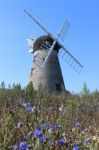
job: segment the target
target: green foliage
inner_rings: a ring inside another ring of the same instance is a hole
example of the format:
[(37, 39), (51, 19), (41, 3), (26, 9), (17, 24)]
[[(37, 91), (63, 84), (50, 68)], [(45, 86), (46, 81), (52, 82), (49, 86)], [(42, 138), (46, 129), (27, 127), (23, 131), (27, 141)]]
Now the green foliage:
[(32, 103), (33, 99), (34, 101), (35, 93), (32, 82), (31, 82), (26, 86), (25, 90), (25, 94), (26, 98), (31, 100)]
[(1, 86), (0, 86), (3, 90), (5, 88), (5, 84), (3, 80), (1, 83)]
[(2, 113), (3, 117), (2, 115), (3, 119), (3, 124), (1, 124), (1, 129), (3, 130), (0, 130), (0, 149), (2, 150), (11, 149), (12, 144), (13, 142), (13, 138), (15, 125), (14, 124), (14, 120), (12, 116), (9, 112), (6, 112), (8, 111), (4, 108), (6, 110), (3, 110), (3, 115)]
[(89, 90), (86, 84), (87, 83), (84, 83), (83, 88), (83, 94), (89, 95), (87, 94), (89, 94)]
[(83, 86), (81, 94), (83, 99), (89, 100), (88, 99), (90, 95), (90, 92), (85, 82), (83, 85)]
[[(29, 83), (26, 88), (22, 89), (20, 84), (13, 84), (13, 86), (8, 89), (4, 88), (0, 88), (0, 150), (11, 150), (14, 145), (18, 144), (22, 141), (26, 141), (31, 145), (33, 150), (53, 150), (51, 149), (58, 150), (66, 150), (64, 149), (71, 150), (77, 143), (81, 150), (87, 149), (90, 150), (99, 150), (99, 140), (98, 136), (99, 126), (99, 111), (95, 108), (99, 108), (99, 91), (89, 92), (86, 84), (85, 83), (81, 94), (71, 94), (63, 93), (60, 95), (51, 95), (44, 89), (40, 86), (38, 91), (34, 91), (32, 83)], [(43, 142), (40, 142), (37, 137), (32, 136), (36, 128), (42, 130), (43, 134), (49, 138)], [(52, 126), (56, 124), (61, 124), (61, 129), (55, 128), (53, 132), (49, 132), (49, 128), (46, 127), (46, 124), (51, 124)], [(58, 140), (62, 138), (65, 142), (65, 145), (61, 146), (58, 145)], [(26, 102), (30, 102), (30, 106), (27, 107), (23, 105), (25, 101)], [(53, 145), (49, 144), (50, 139), (54, 140)], [(76, 122), (80, 123), (80, 125), (76, 126), (73, 124)], [(32, 135), (27, 139), (27, 134)], [(90, 139), (88, 143), (83, 141)], [(84, 134), (84, 130), (88, 130)], [(25, 108), (30, 108), (28, 109)]]

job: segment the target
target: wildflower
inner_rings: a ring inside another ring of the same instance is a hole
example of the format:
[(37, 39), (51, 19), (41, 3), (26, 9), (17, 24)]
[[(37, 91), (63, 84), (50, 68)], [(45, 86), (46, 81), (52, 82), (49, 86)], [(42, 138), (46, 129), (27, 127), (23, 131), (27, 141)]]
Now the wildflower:
[(97, 107), (96, 110), (99, 110), (99, 107)]
[(76, 122), (75, 121), (74, 126), (78, 126), (76, 127), (80, 126), (80, 122)]
[(72, 150), (80, 150), (79, 146), (77, 145), (75, 146), (74, 146)]
[(26, 111), (30, 112), (34, 112), (34, 109), (30, 107), (26, 107), (26, 109), (25, 107)]
[(63, 104), (59, 107), (59, 111), (62, 112), (64, 107)]
[(20, 122), (18, 122), (17, 125), (16, 129), (17, 127), (19, 130), (20, 126), (21, 128), (23, 124)]
[(33, 106), (33, 110), (34, 109), (37, 107)]
[(16, 145), (14, 145), (12, 149), (13, 150), (18, 150), (18, 146)]
[(53, 139), (50, 139), (49, 142), (50, 145), (53, 145), (54, 143)]
[(62, 145), (61, 146), (65, 144), (65, 143), (64, 139), (60, 139), (59, 141), (58, 139), (58, 145)]
[(48, 132), (49, 131), (51, 134), (54, 130), (54, 129), (53, 127), (49, 128)]
[(28, 132), (30, 133), (27, 133), (26, 137), (27, 139), (31, 138), (32, 134), (32, 132)]
[(1, 118), (0, 121), (1, 124), (3, 122), (3, 118)]
[(52, 126), (53, 125), (50, 125), (48, 126), (49, 130), (48, 130), (51, 134), (54, 130), (55, 129), (61, 129), (61, 125), (60, 124), (56, 124)]
[(42, 136), (42, 130), (38, 130), (36, 129), (34, 133), (35, 138), (36, 137), (38, 137)]
[(48, 139), (47, 138), (46, 136), (43, 136), (39, 137), (39, 139), (40, 142), (44, 142)]
[(25, 150), (27, 147), (27, 142), (25, 141), (23, 141), (19, 143), (19, 150)]
[(49, 122), (49, 124), (47, 124), (47, 128), (53, 128), (53, 124), (52, 126)]
[(97, 140), (97, 137), (95, 136), (93, 136), (92, 140), (93, 138), (93, 141)]
[(89, 144), (91, 141), (91, 139), (89, 138), (85, 138), (84, 140), (84, 144)]
[(30, 107), (30, 102), (24, 102), (23, 105), (25, 107)]
[(61, 129), (61, 125), (59, 124), (55, 124), (54, 128), (59, 129)]
[[(23, 141), (19, 143), (19, 147), (18, 146), (17, 147), (14, 147), (14, 149), (13, 150), (30, 150), (31, 149), (31, 145), (27, 143), (26, 141)], [(16, 149), (15, 149), (16, 148)]]
[(89, 132), (89, 131), (86, 127), (83, 131), (82, 129), (82, 134), (85, 134)]
[(28, 143), (27, 148), (26, 150), (30, 150), (31, 149), (31, 145), (29, 144)]

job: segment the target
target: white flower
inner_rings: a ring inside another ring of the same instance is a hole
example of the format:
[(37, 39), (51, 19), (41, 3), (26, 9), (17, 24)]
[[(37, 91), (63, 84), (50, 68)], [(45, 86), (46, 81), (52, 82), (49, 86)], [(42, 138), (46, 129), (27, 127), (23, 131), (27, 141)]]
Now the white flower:
[(93, 136), (93, 140), (97, 140), (97, 137), (95, 136)]
[(17, 123), (17, 128), (20, 128), (22, 125), (22, 123), (20, 122)]
[(61, 111), (62, 112), (64, 107), (63, 104), (59, 107), (59, 111)]

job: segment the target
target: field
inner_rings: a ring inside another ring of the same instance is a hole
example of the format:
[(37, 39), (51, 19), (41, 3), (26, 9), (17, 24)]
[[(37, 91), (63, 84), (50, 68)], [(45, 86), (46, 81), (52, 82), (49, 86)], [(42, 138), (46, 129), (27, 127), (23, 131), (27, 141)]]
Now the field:
[(20, 84), (14, 85), (6, 89), (3, 83), (0, 89), (0, 150), (58, 150), (99, 150), (99, 91), (90, 92), (85, 84), (83, 89), (81, 93), (77, 94), (70, 94), (66, 92), (58, 96), (49, 94), (48, 92), (40, 87), (38, 92), (33, 90), (32, 86), (30, 85), (23, 89), (21, 88)]

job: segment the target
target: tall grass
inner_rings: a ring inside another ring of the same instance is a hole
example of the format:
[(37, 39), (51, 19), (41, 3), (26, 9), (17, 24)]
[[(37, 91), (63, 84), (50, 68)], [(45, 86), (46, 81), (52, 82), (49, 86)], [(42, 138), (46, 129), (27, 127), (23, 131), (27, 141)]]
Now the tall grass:
[(84, 88), (80, 94), (70, 94), (64, 93), (58, 96), (49, 94), (46, 90), (40, 88), (38, 92), (33, 90), (30, 85), (28, 88), (22, 89), (18, 85), (13, 88), (9, 89), (1, 88), (0, 91), (0, 150), (20, 150), (24, 149), (29, 150), (29, 149), (36, 150), (98, 150), (99, 148), (99, 92), (97, 91), (90, 93), (88, 89)]

